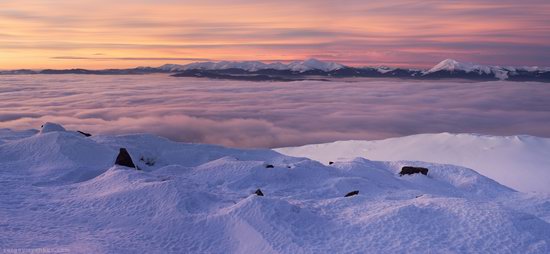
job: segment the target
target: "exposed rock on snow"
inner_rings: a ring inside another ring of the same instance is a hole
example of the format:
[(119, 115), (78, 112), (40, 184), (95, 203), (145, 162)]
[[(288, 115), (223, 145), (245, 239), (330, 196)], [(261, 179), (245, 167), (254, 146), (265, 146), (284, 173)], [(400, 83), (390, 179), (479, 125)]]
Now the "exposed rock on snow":
[(355, 190), (357, 191), (353, 191), (348, 193), (343, 197), (348, 197), (358, 195), (359, 193), (359, 191)]
[(77, 130), (77, 132), (87, 137), (93, 136), (89, 133), (83, 132), (79, 130)]
[(259, 196), (264, 196), (263, 191), (262, 193), (261, 189), (257, 189), (255, 192), (256, 195)]
[(124, 148), (120, 148), (119, 153), (116, 159), (115, 164), (118, 165), (132, 168), (136, 168), (135, 164), (134, 164), (130, 155), (126, 149)]
[(154, 166), (156, 162), (157, 161), (153, 158), (149, 157), (141, 156), (140, 159), (144, 164), (145, 162), (145, 165), (150, 166)]
[(400, 172), (399, 175), (401, 176), (405, 175), (420, 174), (426, 175), (428, 174), (428, 170), (427, 168), (419, 167), (403, 166), (405, 167), (402, 167)]

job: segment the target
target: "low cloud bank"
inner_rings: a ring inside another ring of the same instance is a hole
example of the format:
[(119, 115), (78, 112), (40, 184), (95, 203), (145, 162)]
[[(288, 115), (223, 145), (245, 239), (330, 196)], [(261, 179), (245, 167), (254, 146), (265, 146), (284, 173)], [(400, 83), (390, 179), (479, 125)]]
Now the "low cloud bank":
[(550, 137), (550, 84), (505, 82), (497, 81), (493, 82), (471, 83), (439, 81), (366, 80), (359, 82), (326, 82), (314, 81), (292, 82), (259, 82), (219, 81), (175, 78), (162, 75), (128, 76), (89, 76), (67, 75), (58, 76), (36, 75), (32, 76), (0, 76), (0, 127), (19, 129), (38, 128), (43, 122), (50, 121), (62, 123), (69, 129), (78, 129), (95, 133), (118, 134), (145, 132), (160, 135), (178, 141), (219, 144), (238, 147), (275, 147), (353, 139), (377, 139), (421, 133), (454, 132), (478, 133), (500, 135), (525, 134)]

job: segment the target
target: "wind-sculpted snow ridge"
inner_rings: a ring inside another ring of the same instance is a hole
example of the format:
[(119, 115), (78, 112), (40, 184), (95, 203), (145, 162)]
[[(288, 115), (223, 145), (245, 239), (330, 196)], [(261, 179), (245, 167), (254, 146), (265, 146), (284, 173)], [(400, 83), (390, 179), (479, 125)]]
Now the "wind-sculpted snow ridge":
[[(382, 162), (357, 158), (326, 165), (307, 159), (286, 156), (271, 150), (247, 150), (208, 145), (179, 143), (151, 135), (85, 136), (73, 131), (53, 127), (48, 132), (0, 130), (0, 233), (0, 247), (6, 249), (28, 249), (49, 248), (74, 253), (458, 253), (548, 253), (550, 249), (550, 198), (541, 194), (521, 194), (467, 168), (457, 166), (413, 161)], [(138, 169), (112, 165), (120, 147), (126, 147)], [(399, 176), (399, 169), (405, 165), (429, 167), (428, 175)], [(358, 190), (358, 195), (347, 197), (343, 195)], [(260, 188), (264, 196), (254, 194)]]

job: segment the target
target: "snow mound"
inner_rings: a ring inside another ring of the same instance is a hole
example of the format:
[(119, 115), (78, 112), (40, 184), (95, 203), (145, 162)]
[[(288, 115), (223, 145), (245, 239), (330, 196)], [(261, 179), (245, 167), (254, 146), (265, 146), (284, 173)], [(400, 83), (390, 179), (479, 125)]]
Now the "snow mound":
[(99, 144), (77, 133), (62, 131), (64, 132), (53, 131), (13, 141), (0, 145), (0, 162), (4, 165), (19, 169), (21, 174), (30, 174), (40, 178), (35, 184), (39, 185), (62, 184), (78, 182), (90, 179), (100, 174), (110, 166), (114, 161), (116, 154), (115, 150), (103, 145)]
[(47, 122), (41, 126), (41, 128), (40, 133), (57, 132), (62, 132), (66, 131), (64, 127), (59, 124), (48, 122)]
[(286, 155), (305, 157), (325, 163), (329, 161), (348, 160), (357, 157), (362, 157), (373, 160), (393, 161), (398, 160), (409, 160), (458, 165), (475, 169), (480, 173), (505, 185), (521, 191), (533, 191), (550, 192), (550, 186), (547, 181), (550, 177), (550, 139), (524, 135), (520, 136), (508, 136), (504, 137), (469, 134), (459, 134), (442, 133), (438, 134), (422, 134), (382, 140), (368, 141), (340, 141), (332, 143), (309, 145), (298, 147), (274, 149)]
[[(548, 253), (550, 249), (550, 196), (519, 193), (464, 167), (415, 161), (372, 161), (362, 158), (342, 160), (328, 166), (313, 160), (286, 156), (271, 150), (235, 149), (210, 145), (180, 143), (150, 135), (95, 136), (87, 137), (67, 131), (4, 138), (0, 148), (0, 215), (1, 244), (7, 248), (57, 248), (72, 253), (346, 253), (461, 252)], [(120, 147), (126, 148), (140, 170), (112, 165)], [(400, 168), (405, 165), (429, 167), (428, 175), (399, 176)], [(349, 191), (360, 191), (357, 196), (343, 197)], [(259, 188), (265, 196), (253, 194)]]

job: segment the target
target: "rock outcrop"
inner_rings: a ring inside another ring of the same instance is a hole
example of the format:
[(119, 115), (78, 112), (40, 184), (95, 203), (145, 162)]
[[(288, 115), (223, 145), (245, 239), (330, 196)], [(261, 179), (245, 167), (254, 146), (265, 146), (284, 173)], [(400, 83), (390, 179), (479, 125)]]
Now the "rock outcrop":
[(124, 148), (120, 148), (120, 150), (115, 162), (116, 165), (118, 165), (133, 168), (137, 169), (134, 163), (133, 162), (131, 157), (127, 150)]

